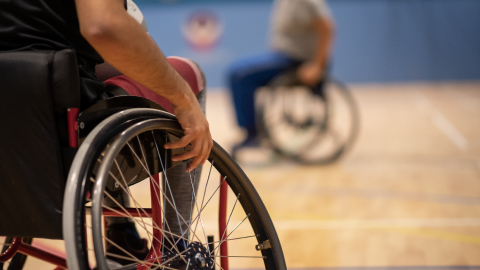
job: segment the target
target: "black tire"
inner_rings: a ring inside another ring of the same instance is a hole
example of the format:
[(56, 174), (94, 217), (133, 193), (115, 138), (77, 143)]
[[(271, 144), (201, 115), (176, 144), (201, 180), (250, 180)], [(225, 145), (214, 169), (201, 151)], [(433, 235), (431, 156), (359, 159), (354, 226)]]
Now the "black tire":
[[(256, 122), (262, 142), (269, 146), (278, 153), (303, 164), (328, 164), (336, 161), (353, 146), (359, 130), (359, 114), (357, 105), (351, 93), (345, 85), (332, 78), (325, 78), (322, 88), (314, 88), (303, 85), (297, 82), (294, 72), (288, 71), (271, 81), (268, 86), (259, 91), (256, 106)], [(339, 114), (343, 119), (338, 119)]]
[[(115, 115), (107, 119), (88, 136), (75, 158), (67, 185), (67, 192), (76, 197), (76, 202), (69, 201), (71, 205), (77, 205), (67, 209), (80, 212), (67, 224), (64, 216), (64, 223), (68, 228), (64, 229), (66, 241), (73, 240), (74, 244), (67, 251), (69, 269), (87, 269), (89, 264), (83, 229), (85, 208), (84, 209), (86, 191), (91, 190), (93, 195), (92, 202), (92, 227), (93, 243), (98, 269), (108, 269), (104, 258), (113, 254), (105, 254), (104, 241), (111, 242), (101, 227), (103, 200), (109, 194), (113, 186), (122, 188), (130, 195), (132, 181), (125, 181), (128, 172), (118, 160), (125, 160), (125, 149), (130, 149), (130, 156), (135, 156), (138, 163), (145, 163), (143, 171), (133, 173), (139, 175), (143, 173), (148, 174), (134, 179), (147, 178), (139, 184), (148, 182), (152, 175), (162, 171), (168, 165), (163, 161), (171, 159), (160, 156), (164, 152), (162, 138), (166, 138), (166, 141), (177, 139), (183, 135), (180, 125), (169, 115), (155, 110), (135, 109), (122, 112), (122, 116)], [(192, 245), (196, 243), (203, 247), (203, 252), (208, 249), (207, 240), (208, 223), (201, 222), (202, 227), (195, 231), (193, 221), (202, 220), (202, 214), (207, 212), (212, 200), (205, 198), (214, 177), (213, 168), (225, 179), (235, 200), (230, 216), (236, 217), (243, 213), (245, 217), (238, 227), (233, 230), (239, 232), (249, 231), (248, 235), (235, 236), (236, 241), (229, 239), (230, 256), (240, 255), (241, 259), (252, 257), (256, 264), (261, 264), (263, 269), (282, 270), (286, 268), (283, 252), (273, 224), (263, 203), (255, 189), (241, 169), (216, 142), (209, 157), (209, 170), (204, 169), (204, 174), (210, 177), (205, 182), (205, 189), (198, 187), (197, 192), (205, 191), (200, 205), (199, 192), (191, 195), (197, 199), (192, 201), (192, 206), (200, 218), (193, 218), (192, 213), (185, 219), (191, 235), (184, 237)], [(159, 227), (153, 222), (149, 225), (140, 218), (135, 218), (137, 229), (145, 228), (144, 232), (140, 230), (140, 235), (147, 235), (150, 244), (155, 237), (151, 232), (153, 227), (162, 228), (164, 236), (172, 233), (167, 230), (169, 222), (165, 221)], [(253, 241), (244, 254), (232, 254), (231, 250), (235, 251), (235, 243), (242, 247), (242, 253), (249, 241)], [(171, 252), (178, 251), (175, 260), (187, 260), (189, 256), (172, 247)], [(267, 243), (272, 247), (256, 251), (256, 245)], [(217, 252), (212, 258), (219, 269), (220, 259)], [(169, 196), (164, 194), (157, 195), (166, 205)], [(136, 206), (141, 197), (130, 196)], [(132, 255), (130, 267), (139, 264)], [(194, 172), (192, 186), (198, 182)], [(237, 201), (242, 207), (235, 208)], [(168, 244), (163, 236), (164, 247)], [(128, 186), (121, 183), (121, 177)], [(218, 210), (218, 203), (212, 206)], [(211, 197), (219, 194), (216, 190)], [(237, 261), (235, 267), (242, 266)], [(144, 206), (138, 206), (141, 212)], [(147, 265), (148, 261), (140, 261)], [(165, 183), (161, 184), (166, 190)], [(101, 162), (97, 162), (101, 155)], [(118, 125), (124, 123), (123, 127)]]
[[(5, 263), (0, 263), (0, 269), (7, 270), (20, 270), (24, 267), (26, 260), (28, 256), (20, 253), (17, 253), (13, 258)], [(12, 241), (13, 237), (6, 237), (3, 242), (0, 239), (0, 246), (2, 246), (2, 248), (0, 254), (5, 252), (8, 248)], [(23, 242), (27, 244), (31, 244), (33, 240), (33, 238), (23, 238)]]

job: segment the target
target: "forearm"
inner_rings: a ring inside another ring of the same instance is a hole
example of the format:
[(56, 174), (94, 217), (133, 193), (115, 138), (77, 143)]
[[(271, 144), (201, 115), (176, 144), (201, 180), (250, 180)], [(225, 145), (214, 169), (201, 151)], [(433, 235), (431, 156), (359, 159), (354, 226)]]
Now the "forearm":
[(333, 23), (330, 19), (322, 18), (323, 19), (318, 19), (313, 22), (315, 31), (316, 31), (318, 38), (317, 37), (318, 42), (314, 56), (312, 62), (324, 68), (329, 60), (329, 58), (332, 52), (334, 37), (334, 28)]
[(75, 0), (81, 33), (105, 60), (122, 73), (172, 102), (174, 111), (178, 121), (184, 130), (184, 136), (177, 141), (168, 143), (164, 147), (168, 149), (181, 148), (191, 146), (187, 152), (171, 157), (175, 161), (193, 159), (187, 166), (186, 170), (190, 171), (207, 160), (213, 144), (208, 123), (194, 95), (189, 86), (170, 64), (155, 43), (135, 20), (125, 11), (122, 0)]
[(298, 70), (298, 76), (302, 82), (308, 85), (314, 85), (318, 83), (325, 75), (325, 71), (327, 63), (331, 54), (331, 50), (333, 41), (333, 22), (326, 18), (320, 18), (313, 21), (313, 27), (316, 32), (317, 36), (318, 44), (316, 44), (316, 49), (312, 59), (310, 61), (306, 61)]
[[(94, 18), (84, 18), (87, 22), (82, 25), (82, 17), (79, 16), (82, 33), (87, 40), (105, 60), (122, 73), (172, 102), (175, 107), (188, 107), (195, 103), (196, 100), (194, 95), (187, 84), (168, 62), (163, 54), (156, 44), (137, 22), (120, 7), (115, 6), (111, 13), (103, 14), (105, 21), (95, 23)], [(80, 13), (82, 7), (78, 7)]]

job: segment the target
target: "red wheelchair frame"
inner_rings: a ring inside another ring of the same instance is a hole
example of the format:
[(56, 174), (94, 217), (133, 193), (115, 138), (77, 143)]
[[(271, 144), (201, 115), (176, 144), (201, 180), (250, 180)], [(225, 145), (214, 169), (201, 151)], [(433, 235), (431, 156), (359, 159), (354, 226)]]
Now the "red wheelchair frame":
[[(57, 266), (54, 270), (67, 269), (66, 259), (37, 247), (22, 242), (22, 237), (14, 237), (9, 247), (4, 253), (0, 254), (0, 262), (5, 262), (13, 258), (17, 252), (39, 259)], [(219, 235), (223, 235), (221, 242), (227, 237), (225, 233), (227, 224), (227, 199), (228, 183), (220, 179), (221, 183), (220, 194), (219, 217)], [(78, 133), (77, 135), (78, 125), (77, 120), (79, 113), (79, 109), (75, 108), (71, 108), (67, 110), (68, 125), (69, 143), (70, 147), (78, 147)], [(152, 209), (144, 209), (147, 214), (158, 224), (162, 224), (162, 219), (161, 210), (155, 193), (157, 188), (150, 180), (150, 185), (152, 204)], [(157, 240), (152, 240), (151, 248), (146, 259), (154, 259), (156, 254), (161, 254), (161, 245), (162, 233), (157, 229), (153, 229), (153, 234)], [(220, 265), (223, 270), (228, 270), (228, 248), (227, 243), (225, 240), (220, 246)], [(121, 216), (118, 212), (104, 209), (103, 212), (104, 217), (116, 217)], [(148, 217), (133, 209), (125, 209), (134, 217)], [(147, 269), (145, 265), (138, 265), (135, 267), (139, 270)], [(158, 174), (154, 176), (154, 181), (159, 181)]]

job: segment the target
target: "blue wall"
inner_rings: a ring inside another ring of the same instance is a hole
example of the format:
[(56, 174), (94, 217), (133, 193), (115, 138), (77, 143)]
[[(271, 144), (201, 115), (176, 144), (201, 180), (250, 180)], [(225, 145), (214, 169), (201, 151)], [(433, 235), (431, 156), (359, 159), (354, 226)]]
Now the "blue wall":
[[(480, 80), (480, 0), (330, 0), (329, 3), (335, 18), (337, 27), (337, 36), (334, 55), (333, 74), (346, 82), (373, 82), (427, 80)], [(152, 36), (167, 55), (176, 55), (188, 57), (200, 63), (206, 72), (210, 87), (220, 87), (225, 85), (226, 69), (235, 59), (268, 51), (267, 36), (271, 1), (191, 0), (181, 4), (171, 4), (151, 3), (158, 0), (145, 0), (136, 2), (144, 14)], [(215, 48), (209, 51), (196, 50), (189, 46), (182, 34), (181, 28), (192, 14), (201, 11), (215, 14), (223, 28), (223, 34)], [(173, 0), (162, 0), (169, 2)]]

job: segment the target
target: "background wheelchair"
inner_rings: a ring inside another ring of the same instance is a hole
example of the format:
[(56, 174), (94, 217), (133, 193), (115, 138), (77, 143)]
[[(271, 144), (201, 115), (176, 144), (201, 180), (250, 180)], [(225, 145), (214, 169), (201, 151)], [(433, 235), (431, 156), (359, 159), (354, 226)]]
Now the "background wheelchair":
[[(0, 209), (0, 228), (1, 264), (4, 269), (22, 269), (27, 255), (58, 265), (56, 269), (110, 269), (106, 258), (116, 257), (126, 262), (120, 269), (229, 269), (229, 262), (236, 267), (244, 266), (268, 269), (286, 269), (282, 248), (270, 217), (260, 197), (244, 172), (216, 142), (207, 163), (203, 166), (203, 179), (193, 171), (189, 175), (192, 187), (190, 217), (178, 215), (175, 199), (172, 195), (167, 171), (183, 162), (172, 162), (170, 157), (186, 149), (165, 150), (163, 144), (177, 140), (184, 134), (175, 117), (156, 104), (144, 98), (129, 96), (116, 96), (99, 102), (78, 114), (79, 100), (78, 70), (74, 51), (67, 50), (58, 52), (21, 52), (0, 54), (0, 65), (5, 72), (0, 74), (3, 102), (0, 111), (2, 125), (1, 144), (0, 169)], [(148, 242), (146, 255), (131, 254), (117, 245), (106, 231), (105, 217), (125, 217), (133, 220), (140, 235)], [(29, 245), (37, 238), (65, 239), (66, 259)], [(188, 223), (188, 228), (179, 235), (173, 233), (165, 216), (167, 207), (177, 212), (176, 221)], [(130, 205), (118, 202), (112, 197), (116, 191), (128, 194)], [(105, 204), (106, 199), (114, 200), (115, 206)], [(111, 247), (118, 248), (116, 253), (109, 253)], [(227, 205), (227, 193), (233, 194)], [(184, 243), (183, 250), (179, 248), (178, 242)], [(200, 184), (197, 193), (193, 187)], [(8, 112), (16, 114), (14, 120)], [(212, 221), (211, 216), (220, 217)]]
[(297, 78), (295, 69), (291, 69), (271, 80), (267, 86), (259, 89), (256, 100), (256, 122), (261, 142), (267, 145), (280, 154), (288, 157), (298, 162), (306, 164), (327, 164), (335, 161), (351, 148), (357, 136), (359, 129), (359, 113), (355, 100), (347, 87), (339, 81), (327, 76), (320, 84), (313, 87), (302, 84)]

